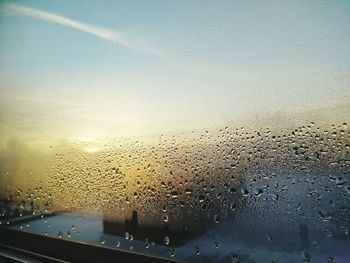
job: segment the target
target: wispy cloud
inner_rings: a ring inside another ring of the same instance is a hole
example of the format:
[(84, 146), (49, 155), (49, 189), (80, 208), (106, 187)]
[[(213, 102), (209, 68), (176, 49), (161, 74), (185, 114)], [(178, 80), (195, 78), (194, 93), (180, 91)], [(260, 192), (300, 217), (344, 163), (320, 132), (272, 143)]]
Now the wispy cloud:
[(75, 29), (105, 40), (122, 46), (134, 51), (152, 55), (159, 57), (165, 60), (170, 60), (170, 58), (154, 47), (148, 43), (139, 39), (128, 36), (121, 32), (107, 28), (102, 27), (80, 22), (69, 18), (45, 11), (24, 6), (15, 4), (5, 4), (5, 11), (9, 13), (19, 14), (41, 20), (61, 25)]
[(227, 68), (209, 64), (203, 62), (199, 63), (195, 63), (187, 62), (184, 60), (169, 54), (165, 53), (158, 47), (150, 43), (145, 41), (138, 37), (134, 37), (117, 30), (80, 22), (66, 17), (42, 10), (21, 5), (15, 4), (7, 3), (3, 5), (4, 9), (0, 10), (4, 14), (18, 14), (53, 23), (72, 28), (87, 33), (91, 35), (127, 48), (132, 51), (150, 55), (157, 57), (161, 59), (179, 70), (189, 73), (197, 73), (222, 74), (231, 75), (233, 70), (227, 70)]

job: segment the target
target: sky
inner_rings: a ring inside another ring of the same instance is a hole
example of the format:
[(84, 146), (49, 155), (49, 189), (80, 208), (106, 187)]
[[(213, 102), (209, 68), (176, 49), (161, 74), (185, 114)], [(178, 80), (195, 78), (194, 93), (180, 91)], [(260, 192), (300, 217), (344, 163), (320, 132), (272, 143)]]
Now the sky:
[(257, 116), (279, 114), (290, 114), (327, 108), (342, 107), (350, 102), (350, 1), (107, 1), (38, 1), (0, 1), (0, 132), (3, 137), (36, 135), (44, 136), (89, 137), (155, 133), (170, 130), (234, 122), (247, 116)]

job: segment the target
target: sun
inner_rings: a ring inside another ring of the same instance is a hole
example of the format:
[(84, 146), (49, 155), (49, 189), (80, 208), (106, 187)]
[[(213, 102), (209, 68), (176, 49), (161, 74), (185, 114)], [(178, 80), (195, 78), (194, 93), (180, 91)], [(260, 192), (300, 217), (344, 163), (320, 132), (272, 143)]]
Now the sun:
[(93, 145), (89, 145), (85, 147), (84, 150), (89, 153), (95, 153), (100, 151), (101, 149), (100, 147)]

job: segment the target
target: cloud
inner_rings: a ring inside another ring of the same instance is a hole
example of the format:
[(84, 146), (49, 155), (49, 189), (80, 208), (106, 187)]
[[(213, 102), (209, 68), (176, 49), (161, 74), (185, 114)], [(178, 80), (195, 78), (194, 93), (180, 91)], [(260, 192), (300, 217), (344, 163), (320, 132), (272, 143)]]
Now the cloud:
[(41, 20), (61, 25), (75, 29), (105, 40), (122, 46), (129, 49), (133, 51), (139, 52), (156, 56), (169, 61), (170, 58), (151, 45), (139, 39), (136, 39), (126, 35), (124, 33), (114, 30), (102, 27), (80, 22), (69, 18), (45, 11), (24, 6), (20, 5), (12, 4), (6, 4), (5, 7), (6, 7), (5, 12), (12, 14), (19, 14)]
[(228, 76), (232, 76), (232, 72), (237, 74), (237, 69), (227, 68), (227, 66), (222, 66), (209, 64), (204, 61), (198, 62), (193, 62), (184, 60), (164, 52), (158, 47), (150, 43), (145, 41), (138, 37), (134, 37), (119, 31), (86, 23), (83, 23), (66, 17), (38, 9), (16, 4), (5, 3), (3, 10), (0, 10), (3, 14), (18, 14), (53, 23), (72, 28), (84, 32), (101, 39), (117, 44), (135, 52), (151, 55), (159, 58), (175, 68), (187, 73), (212, 74), (219, 74)]

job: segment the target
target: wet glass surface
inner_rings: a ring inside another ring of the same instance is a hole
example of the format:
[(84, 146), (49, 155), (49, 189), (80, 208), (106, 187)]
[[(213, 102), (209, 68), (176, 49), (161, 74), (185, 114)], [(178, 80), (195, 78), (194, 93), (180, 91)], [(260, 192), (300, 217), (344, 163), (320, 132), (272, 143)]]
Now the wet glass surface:
[(0, 5), (0, 193), (0, 226), (51, 237), (187, 262), (340, 262), (347, 263), (350, 257), (350, 137), (349, 124), (350, 108), (348, 27), (350, 23), (349, 3), (340, 1), (336, 3), (254, 3), (237, 2), (199, 3), (195, 2), (101, 3), (86, 1), (71, 2), (19, 1), (2, 1)]

